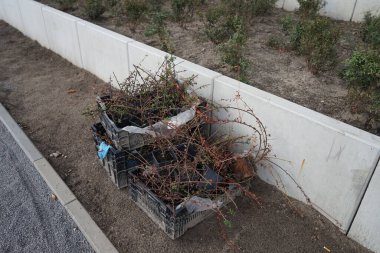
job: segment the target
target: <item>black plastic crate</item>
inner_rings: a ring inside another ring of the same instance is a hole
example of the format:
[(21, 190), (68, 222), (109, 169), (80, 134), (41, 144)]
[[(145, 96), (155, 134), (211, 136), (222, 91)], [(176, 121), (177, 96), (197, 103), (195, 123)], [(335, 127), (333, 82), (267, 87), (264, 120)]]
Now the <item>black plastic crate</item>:
[[(184, 206), (177, 206), (180, 208), (174, 208), (166, 204), (161, 200), (140, 181), (135, 175), (135, 173), (139, 168), (137, 167), (130, 170), (128, 174), (128, 193), (131, 199), (173, 240), (180, 237), (189, 229), (193, 227), (215, 213), (215, 210), (209, 210), (201, 211), (189, 214)], [(224, 207), (226, 205), (233, 199), (241, 193), (239, 189), (234, 187), (230, 187), (228, 197), (226, 194), (219, 196), (216, 200), (222, 201)]]
[[(140, 164), (139, 158), (137, 160), (138, 154), (139, 155), (137, 151), (129, 152), (121, 150), (115, 149), (112, 144), (104, 160), (100, 159), (99, 160), (105, 170), (110, 177), (113, 183), (120, 189), (126, 187), (128, 183), (127, 177), (128, 175), (128, 170)], [(106, 132), (104, 128), (101, 123), (97, 123), (92, 126), (92, 132), (94, 141), (96, 146), (96, 150), (99, 151), (99, 145), (107, 139)]]
[[(109, 116), (106, 111), (106, 107), (105, 103), (111, 96), (97, 96), (96, 100), (98, 105), (98, 108), (100, 112), (100, 120), (108, 135), (114, 144), (117, 149), (134, 150), (140, 148), (153, 142), (155, 138), (148, 134), (132, 133), (125, 131), (118, 127), (115, 123)], [(210, 129), (210, 124), (203, 124), (201, 128), (205, 135), (209, 135)], [(137, 126), (136, 124), (130, 121), (123, 121), (123, 125), (130, 126)], [(208, 104), (204, 101), (199, 104), (198, 109), (203, 107)]]

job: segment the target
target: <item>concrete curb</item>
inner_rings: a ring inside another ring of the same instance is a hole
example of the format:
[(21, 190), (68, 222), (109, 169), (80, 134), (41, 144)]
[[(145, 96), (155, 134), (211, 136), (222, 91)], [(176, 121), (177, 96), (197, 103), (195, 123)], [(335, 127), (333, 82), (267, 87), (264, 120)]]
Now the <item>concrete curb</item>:
[(0, 119), (4, 124), (13, 137), (28, 157), (47, 184), (57, 197), (75, 222), (94, 250), (98, 253), (116, 253), (118, 252), (106, 236), (93, 220), (88, 213), (75, 196), (49, 163), (42, 155), (22, 130), (0, 102)]

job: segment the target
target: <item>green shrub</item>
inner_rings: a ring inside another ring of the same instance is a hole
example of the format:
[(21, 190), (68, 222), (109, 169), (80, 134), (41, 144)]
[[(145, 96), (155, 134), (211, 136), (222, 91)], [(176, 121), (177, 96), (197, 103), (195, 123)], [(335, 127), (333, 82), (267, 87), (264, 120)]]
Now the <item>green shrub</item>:
[(125, 9), (127, 17), (129, 20), (135, 23), (136, 22), (142, 18), (143, 18), (145, 13), (148, 11), (148, 7), (147, 3), (143, 0), (127, 0), (125, 4)]
[(200, 0), (171, 0), (171, 6), (174, 20), (178, 22), (181, 22), (189, 20), (193, 15), (196, 8), (201, 5), (204, 1)]
[(109, 8), (110, 9), (116, 6), (120, 0), (105, 0), (105, 4), (106, 8)]
[(76, 2), (76, 0), (56, 0), (56, 1), (59, 5), (61, 10), (65, 11), (74, 9), (74, 5)]
[(86, 0), (85, 7), (85, 12), (86, 14), (89, 18), (94, 20), (97, 19), (104, 13), (105, 9), (104, 4), (103, 6), (102, 0)]
[(228, 13), (224, 6), (217, 6), (217, 7), (209, 9), (206, 13), (205, 33), (209, 40), (216, 44), (220, 44), (230, 39), (237, 31), (239, 29), (245, 25), (241, 17), (239, 17), (236, 15), (232, 15)]
[(326, 3), (325, 0), (297, 0), (300, 6), (298, 10), (298, 11), (302, 17), (307, 18), (313, 18), (317, 16), (318, 16), (318, 12), (324, 7)]
[(222, 3), (230, 10), (235, 14), (238, 15), (244, 16), (249, 19), (255, 16), (264, 15), (270, 13), (274, 7), (275, 4), (277, 0), (233, 0), (235, 1), (227, 0), (222, 0)]
[(147, 4), (148, 4), (149, 11), (154, 12), (160, 12), (165, 1), (166, 0), (147, 0)]
[[(249, 66), (249, 62), (246, 58), (244, 54), (244, 50), (246, 45), (246, 40), (247, 40), (245, 32), (245, 28), (242, 24), (237, 26), (237, 29), (230, 39), (219, 47), (222, 55), (222, 59), (226, 64), (230, 65), (233, 69), (237, 71), (239, 75), (239, 79), (244, 82), (245, 80), (246, 71)], [(235, 23), (239, 23), (238, 19), (241, 17), (235, 16)]]
[(286, 16), (280, 20), (280, 24), (282, 28), (282, 29), (286, 35), (289, 35), (291, 32), (295, 24), (295, 22), (291, 16), (289, 15)]
[(115, 16), (116, 25), (120, 25), (122, 24), (122, 20), (125, 14), (125, 8), (126, 10), (125, 4), (125, 0), (107, 0), (105, 3), (106, 7), (111, 13), (114, 18)]
[(380, 119), (380, 88), (376, 88), (371, 92), (370, 99), (370, 107), (369, 107), (371, 114), (372, 112), (375, 116), (378, 123)]
[(166, 27), (166, 20), (169, 16), (169, 14), (164, 12), (155, 12), (151, 13), (151, 20), (145, 31), (144, 35), (150, 37), (156, 35), (157, 35), (161, 44), (162, 51), (163, 50), (167, 52), (172, 53), (173, 53), (173, 48), (171, 45), (170, 40), (170, 36), (169, 32)]
[(375, 16), (373, 15), (369, 12), (367, 12), (365, 16), (364, 21), (362, 24), (362, 31), (361, 33), (363, 41), (367, 42), (367, 43), (371, 44), (372, 47), (376, 49), (380, 49), (380, 16)]
[(301, 20), (294, 24), (290, 32), (290, 48), (307, 57), (309, 69), (314, 73), (327, 70), (336, 64), (337, 53), (336, 50), (336, 45), (339, 39), (339, 35), (338, 31), (330, 20), (326, 18), (316, 17), (315, 19), (305, 20)]
[(277, 0), (251, 0), (250, 3), (249, 10), (250, 8), (251, 14), (252, 14), (256, 16), (260, 15), (264, 15), (270, 13), (274, 7)]
[(304, 25), (302, 22), (298, 22), (294, 24), (293, 27), (290, 32), (290, 45), (291, 49), (296, 51), (301, 54), (302, 53), (301, 48), (301, 40), (304, 35)]
[(357, 86), (366, 87), (373, 85), (380, 87), (380, 56), (373, 51), (369, 50), (370, 51), (355, 51), (350, 58), (346, 61), (346, 66), (343, 72), (343, 77), (347, 80), (352, 84)]
[(321, 70), (327, 70), (336, 64), (337, 53), (336, 46), (338, 42), (339, 38), (338, 30), (334, 27), (332, 22), (326, 18), (316, 18), (305, 23), (301, 34), (300, 47), (301, 53), (307, 56), (308, 60), (309, 67), (312, 71), (317, 72)]

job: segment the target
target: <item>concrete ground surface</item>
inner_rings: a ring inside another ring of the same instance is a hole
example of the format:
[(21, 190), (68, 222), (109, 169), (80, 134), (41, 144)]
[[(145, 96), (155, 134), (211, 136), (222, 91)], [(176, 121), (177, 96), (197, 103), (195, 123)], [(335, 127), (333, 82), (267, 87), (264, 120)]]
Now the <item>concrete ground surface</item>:
[[(95, 106), (95, 95), (103, 92), (106, 87), (105, 83), (85, 71), (79, 69), (50, 51), (43, 48), (3, 22), (0, 22), (0, 100), (42, 153), (49, 161), (103, 231), (120, 252), (336, 252), (370, 252), (344, 235), (325, 218), (309, 206), (287, 198), (274, 187), (257, 180), (253, 184), (252, 188), (263, 204), (259, 205), (246, 198), (237, 199), (238, 209), (235, 216), (231, 216), (232, 228), (227, 228), (220, 224), (215, 217), (206, 220), (189, 231), (178, 240), (172, 241), (129, 199), (126, 190), (118, 190), (107, 177), (104, 169), (99, 165), (89, 127), (98, 120), (97, 115), (86, 117)], [(67, 157), (48, 157), (57, 150)], [(229, 246), (223, 236), (223, 230), (234, 245)]]
[(51, 191), (25, 154), (15, 141), (2, 122), (0, 120), (0, 228), (0, 252), (94, 252), (65, 209), (56, 199), (52, 198)]

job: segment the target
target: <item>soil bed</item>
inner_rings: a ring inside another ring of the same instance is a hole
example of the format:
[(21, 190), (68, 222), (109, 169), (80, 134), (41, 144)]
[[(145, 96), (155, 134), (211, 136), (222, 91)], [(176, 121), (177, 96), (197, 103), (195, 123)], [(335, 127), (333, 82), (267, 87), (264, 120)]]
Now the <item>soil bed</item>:
[[(375, 134), (380, 135), (380, 123), (370, 117), (369, 112), (361, 102), (351, 100), (348, 91), (348, 83), (340, 77), (346, 59), (350, 57), (353, 51), (363, 45), (360, 36), (360, 24), (341, 21), (334, 21), (341, 35), (337, 45), (338, 53), (337, 59), (338, 65), (329, 71), (313, 75), (308, 68), (306, 59), (291, 51), (276, 50), (267, 46), (268, 40), (273, 36), (282, 36), (283, 32), (281, 27), (280, 20), (289, 15), (294, 16), (294, 12), (289, 12), (279, 9), (274, 9), (272, 14), (256, 17), (252, 20), (248, 32), (248, 38), (246, 56), (251, 63), (247, 76), (248, 82), (251, 85), (301, 105)], [(204, 36), (204, 24), (196, 14), (191, 21), (185, 24), (185, 28), (181, 27), (179, 23), (168, 20), (167, 25), (170, 35), (170, 41), (175, 55), (182, 58), (219, 72), (230, 77), (237, 78), (237, 73), (222, 61), (217, 47)], [(160, 48), (160, 43), (157, 37), (147, 37), (143, 34), (148, 25), (148, 21), (140, 21), (137, 25), (131, 22), (124, 16), (117, 19), (107, 10), (99, 21), (89, 21), (154, 47)], [(84, 14), (83, 1), (78, 1), (77, 8), (68, 12), (83, 19), (88, 19)], [(59, 8), (53, 0), (41, 0), (40, 2)], [(209, 7), (219, 1), (209, 1)], [(205, 14), (205, 9), (196, 11)]]
[[(216, 218), (210, 218), (189, 231), (177, 241), (172, 241), (128, 198), (126, 190), (118, 190), (108, 177), (105, 170), (99, 164), (91, 134), (90, 126), (97, 120), (81, 115), (95, 104), (96, 91), (104, 88), (106, 84), (87, 72), (79, 69), (57, 55), (30, 40), (4, 22), (0, 22), (0, 102), (3, 103), (27, 134), (64, 180), (93, 218), (120, 252), (226, 252), (230, 251), (245, 252), (323, 252), (324, 246), (335, 252), (370, 252), (345, 236), (333, 225), (310, 207), (293, 200), (293, 205), (298, 208), (297, 213), (290, 207), (284, 195), (274, 188), (258, 180), (254, 182), (252, 188), (263, 203), (261, 207), (246, 199), (237, 199), (239, 210), (235, 216), (231, 216), (232, 228), (225, 228), (234, 244), (235, 248), (229, 249), (220, 233), (222, 230)], [(55, 158), (48, 155), (58, 150), (65, 156)]]

